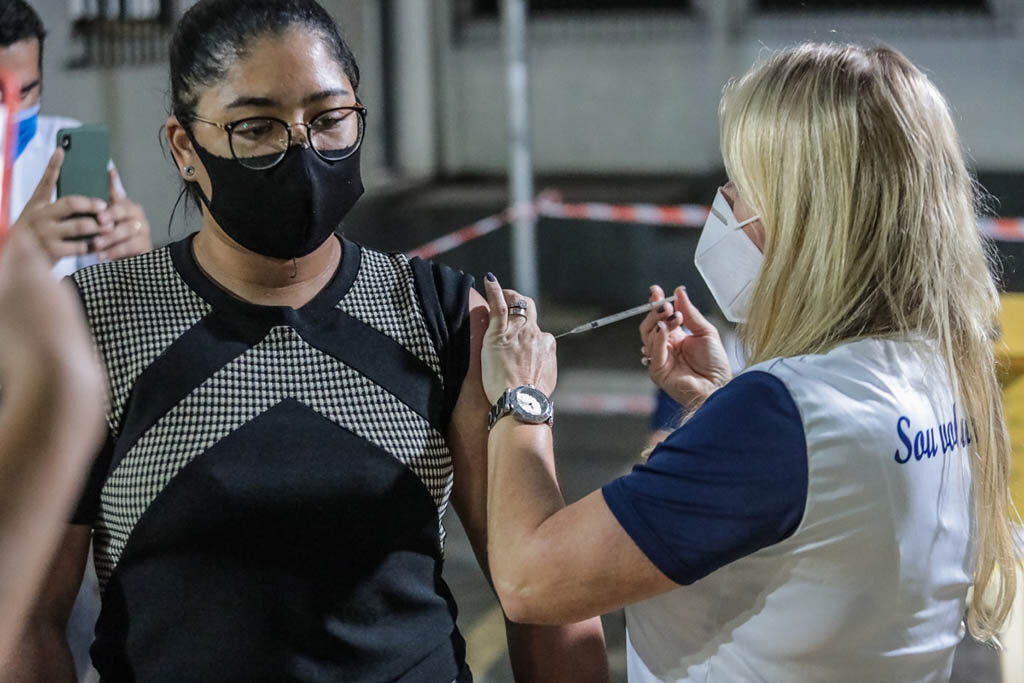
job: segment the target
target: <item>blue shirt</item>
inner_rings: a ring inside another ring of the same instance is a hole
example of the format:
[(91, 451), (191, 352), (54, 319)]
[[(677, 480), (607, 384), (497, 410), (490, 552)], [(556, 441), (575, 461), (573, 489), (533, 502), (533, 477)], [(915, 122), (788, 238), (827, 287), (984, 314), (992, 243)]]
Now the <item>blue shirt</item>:
[(650, 427), (651, 431), (670, 431), (676, 429), (680, 424), (684, 410), (683, 406), (670, 397), (665, 391), (659, 388), (656, 394), (656, 401), (655, 410), (651, 416)]
[(799, 411), (784, 384), (769, 373), (755, 371), (741, 374), (710, 397), (691, 419), (655, 448), (648, 461), (603, 488), (604, 499), (621, 525), (658, 569), (678, 584), (689, 584), (735, 560), (780, 541), (794, 532), (803, 515), (808, 489), (807, 447)]

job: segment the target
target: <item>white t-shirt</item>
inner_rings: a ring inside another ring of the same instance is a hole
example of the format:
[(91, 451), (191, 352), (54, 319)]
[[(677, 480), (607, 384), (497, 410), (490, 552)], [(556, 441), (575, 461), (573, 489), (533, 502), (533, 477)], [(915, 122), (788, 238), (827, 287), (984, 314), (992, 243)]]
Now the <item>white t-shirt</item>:
[[(631, 476), (643, 485), (644, 469), (626, 477), (616, 490), (606, 494), (617, 516), (645, 552), (690, 584), (626, 608), (628, 672), (630, 683), (783, 681), (834, 683), (872, 681), (928, 682), (949, 680), (955, 646), (962, 637), (967, 592), (972, 580), (971, 505), (967, 423), (961, 406), (955, 406), (945, 365), (926, 342), (865, 340), (843, 345), (826, 354), (779, 359), (754, 366), (738, 377), (778, 386), (791, 396), (796, 430), (806, 439), (806, 500), (783, 538), (772, 529), (774, 542), (710, 562), (687, 577), (700, 553), (689, 549), (721, 541), (711, 518), (695, 526), (691, 535), (651, 500), (651, 491), (629, 486)], [(646, 469), (711, 471), (722, 458), (742, 464), (744, 457), (760, 459), (757, 444), (775, 439), (771, 422), (750, 427), (752, 406), (728, 405), (730, 393), (704, 405), (721, 418), (712, 433), (690, 435), (701, 451), (746, 439), (747, 446), (715, 453), (681, 449), (653, 453)], [(761, 488), (767, 496), (780, 485), (771, 478), (791, 478), (772, 471), (741, 500), (732, 495), (739, 514), (755, 504)], [(674, 440), (683, 443), (687, 428), (710, 424), (697, 413)], [(716, 486), (717, 479), (704, 476), (695, 490)], [(803, 444), (790, 442), (786, 452), (803, 451)]]

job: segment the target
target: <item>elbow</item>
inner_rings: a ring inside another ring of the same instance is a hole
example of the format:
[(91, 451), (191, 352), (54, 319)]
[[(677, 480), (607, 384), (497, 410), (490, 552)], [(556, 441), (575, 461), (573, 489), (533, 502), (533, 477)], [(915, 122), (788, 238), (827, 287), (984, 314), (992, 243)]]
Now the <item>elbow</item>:
[[(489, 567), (492, 584), (507, 619), (513, 623), (552, 626), (568, 625), (590, 615), (579, 614), (579, 606), (574, 604), (575, 583), (566, 576), (565, 567), (551, 560), (556, 554), (547, 551), (545, 545), (520, 538), (519, 543), (503, 546), (492, 544), (489, 550)], [(515, 552), (509, 552), (510, 547), (515, 548)]]
[(554, 626), (568, 624), (576, 621), (570, 614), (564, 613), (563, 606), (554, 591), (546, 590), (535, 582), (531, 583), (528, 577), (523, 576), (516, 580), (508, 580), (512, 577), (494, 578), (494, 585), (497, 596), (507, 619), (513, 623)]
[(528, 624), (547, 625), (537, 600), (528, 593), (505, 589), (507, 590), (498, 590), (498, 597), (505, 615), (509, 621), (521, 624)]

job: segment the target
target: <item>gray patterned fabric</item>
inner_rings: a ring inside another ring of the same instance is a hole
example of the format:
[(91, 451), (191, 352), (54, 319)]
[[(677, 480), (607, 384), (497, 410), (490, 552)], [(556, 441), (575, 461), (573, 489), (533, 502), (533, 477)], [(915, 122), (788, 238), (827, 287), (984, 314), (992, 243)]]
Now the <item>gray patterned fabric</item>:
[[(452, 463), (444, 435), (391, 393), (348, 365), (310, 345), (292, 327), (276, 326), (252, 348), (208, 377), (201, 385), (152, 424), (115, 465), (103, 484), (94, 531), (96, 570), (104, 588), (139, 518), (180, 470), (225, 436), (285, 399), (295, 399), (337, 424), (393, 455), (417, 475), (436, 503), (442, 549), (445, 536), (442, 520), (452, 488)], [(125, 408), (137, 379), (160, 354), (213, 310), (211, 306), (184, 282), (166, 248), (147, 255), (85, 269), (74, 276), (110, 379), (111, 399), (107, 420), (114, 440), (121, 434)], [(425, 323), (408, 258), (362, 249), (359, 271), (353, 283), (336, 307), (402, 345), (444, 381), (438, 354)]]
[(109, 428), (115, 433), (119, 431), (125, 405), (135, 381), (148, 365), (173, 342), (210, 312), (211, 307), (178, 276), (166, 248), (136, 257), (79, 270), (72, 278), (80, 291), (94, 337), (101, 354), (109, 381), (110, 403), (107, 418)]

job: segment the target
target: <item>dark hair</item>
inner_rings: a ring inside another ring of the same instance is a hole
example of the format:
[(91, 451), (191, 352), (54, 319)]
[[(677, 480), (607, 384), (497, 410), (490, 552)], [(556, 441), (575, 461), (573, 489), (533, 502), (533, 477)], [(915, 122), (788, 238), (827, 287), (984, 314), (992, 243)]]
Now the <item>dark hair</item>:
[(44, 40), (46, 35), (42, 21), (34, 9), (27, 3), (22, 0), (0, 0), (0, 47), (7, 47), (24, 39), (36, 38), (39, 43), (39, 66), (41, 71)]
[[(300, 26), (318, 34), (324, 41), (350, 81), (354, 91), (359, 87), (359, 72), (355, 58), (328, 12), (314, 0), (200, 0), (181, 17), (169, 47), (171, 112), (186, 127), (190, 125), (189, 119), (194, 116), (199, 88), (210, 85), (223, 78), (232, 65), (246, 56), (248, 47), (254, 40), (267, 35), (281, 35), (291, 27)], [(198, 206), (198, 185), (186, 181), (183, 193)]]
[(244, 57), (251, 42), (265, 35), (279, 35), (297, 24), (320, 34), (349, 79), (354, 89), (358, 88), (359, 70), (352, 52), (341, 36), (334, 20), (315, 0), (200, 0), (184, 14), (177, 26), (169, 49), (172, 113), (180, 119), (186, 119), (193, 115), (198, 97), (195, 90), (220, 80), (235, 62)]

